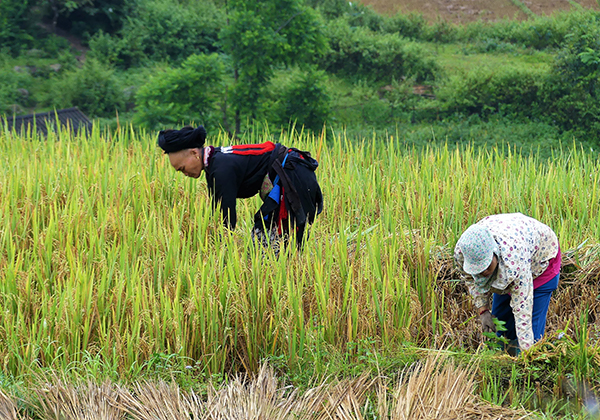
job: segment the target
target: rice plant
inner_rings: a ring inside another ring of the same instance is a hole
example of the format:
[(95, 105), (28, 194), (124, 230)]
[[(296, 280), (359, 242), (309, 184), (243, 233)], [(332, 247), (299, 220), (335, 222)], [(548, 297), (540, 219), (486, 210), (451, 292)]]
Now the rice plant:
[[(0, 129), (0, 240), (0, 343), (3, 372), (20, 377), (45, 368), (131, 381), (156, 374), (165, 378), (189, 366), (202, 378), (242, 371), (257, 372), (264, 358), (276, 358), (292, 369), (309, 365), (324, 368), (337, 353), (349, 364), (360, 363), (366, 355), (356, 343), (370, 343), (368, 351), (380, 358), (408, 347), (456, 348), (476, 354), (483, 341), (465, 289), (458, 281), (451, 259), (453, 246), (464, 229), (487, 214), (519, 211), (547, 223), (557, 232), (569, 268), (549, 310), (548, 334), (562, 330), (576, 341), (580, 315), (597, 320), (599, 305), (595, 244), (600, 243), (598, 162), (595, 156), (570, 146), (549, 160), (519, 154), (508, 146), (486, 151), (469, 147), (431, 146), (424, 150), (410, 149), (395, 137), (349, 140), (343, 133), (314, 135), (278, 133), (277, 141), (312, 152), (321, 161), (317, 174), (325, 194), (326, 208), (313, 225), (304, 251), (290, 250), (278, 256), (253, 244), (249, 234), (253, 213), (259, 206), (258, 198), (238, 201), (238, 229), (227, 231), (211, 208), (205, 182), (187, 179), (174, 171), (155, 145), (155, 135), (123, 127), (111, 134), (94, 129), (89, 137), (63, 131), (43, 139), (32, 132), (19, 134)], [(597, 326), (591, 325), (581, 346), (590, 347), (598, 333)], [(244, 141), (270, 141), (277, 137), (266, 130)], [(221, 132), (208, 140), (217, 145), (230, 143)], [(585, 360), (595, 360), (596, 351), (592, 349)]]

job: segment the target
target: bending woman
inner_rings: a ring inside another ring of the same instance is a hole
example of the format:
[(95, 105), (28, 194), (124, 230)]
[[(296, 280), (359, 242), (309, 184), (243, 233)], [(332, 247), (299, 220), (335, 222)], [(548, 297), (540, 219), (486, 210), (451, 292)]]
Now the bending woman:
[[(496, 332), (492, 315), (506, 322), (507, 331), (500, 333), (510, 340), (513, 353), (528, 349), (544, 335), (547, 313), (552, 292), (557, 289), (561, 264), (561, 255), (559, 243), (556, 235), (551, 228), (537, 220), (519, 213), (490, 215), (468, 228), (462, 235), (456, 245), (454, 255), (456, 263), (466, 276), (464, 278), (479, 314), (483, 332)], [(490, 293), (493, 293), (493, 301), (490, 313), (488, 300)]]
[(309, 153), (270, 142), (222, 147), (205, 146), (207, 132), (202, 125), (196, 128), (187, 126), (181, 129), (160, 131), (158, 138), (158, 144), (169, 157), (171, 165), (178, 171), (189, 177), (198, 178), (204, 170), (209, 192), (212, 197), (215, 208), (220, 206), (226, 228), (234, 229), (237, 223), (236, 206), (236, 198), (249, 198), (259, 193), (264, 202), (254, 217), (253, 237), (266, 245), (278, 246), (280, 238), (286, 241), (293, 229), (295, 231), (297, 243), (301, 245), (307, 225), (312, 223), (323, 207), (323, 197), (315, 174), (318, 164)]

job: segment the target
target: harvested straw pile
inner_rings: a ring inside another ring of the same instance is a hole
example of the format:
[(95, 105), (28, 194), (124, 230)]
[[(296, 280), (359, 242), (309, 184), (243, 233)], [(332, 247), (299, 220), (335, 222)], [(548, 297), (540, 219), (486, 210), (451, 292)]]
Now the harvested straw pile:
[(429, 357), (426, 361), (415, 364), (403, 374), (403, 378), (392, 393), (380, 382), (378, 391), (379, 411), (380, 418), (384, 420), (416, 420), (443, 419), (464, 420), (521, 419), (529, 417), (526, 412), (519, 411), (492, 405), (482, 401), (475, 396), (473, 392), (475, 385), (475, 368), (467, 369), (455, 366), (437, 357)]
[(66, 383), (57, 377), (53, 377), (51, 383), (46, 383), (30, 392), (30, 405), (39, 419), (82, 420), (120, 420), (125, 418), (125, 413), (117, 407), (120, 395), (119, 388), (108, 382), (99, 385), (91, 383), (78, 386)]
[[(24, 402), (40, 420), (119, 420), (123, 419), (146, 420), (292, 420), (362, 420), (368, 407), (373, 412), (373, 400), (377, 401), (377, 417), (386, 420), (452, 419), (457, 420), (492, 419), (522, 419), (527, 417), (527, 413), (490, 405), (474, 395), (475, 369), (458, 367), (438, 357), (431, 357), (405, 370), (395, 385), (385, 378), (369, 379), (367, 374), (354, 379), (325, 383), (301, 393), (295, 388), (283, 386), (269, 367), (263, 365), (254, 379), (238, 378), (218, 389), (210, 385), (204, 396), (182, 390), (175, 384), (142, 382), (129, 389), (110, 383), (98, 384), (69, 385), (58, 379), (52, 384), (47, 382), (30, 392)], [(20, 416), (12, 399), (1, 393), (0, 413), (1, 419), (27, 419)]]
[(24, 420), (25, 418), (19, 415), (16, 404), (14, 399), (5, 394), (1, 389), (0, 391), (0, 418), (4, 420)]
[(308, 419), (351, 419), (358, 418), (355, 413), (359, 413), (370, 387), (365, 376), (349, 381), (340, 381), (327, 386), (324, 384), (300, 394), (297, 389), (282, 387), (271, 369), (263, 365), (255, 379), (249, 380), (238, 377), (222, 388), (209, 387), (206, 398), (202, 398), (193, 392), (185, 392), (173, 384), (160, 383), (154, 384), (148, 382), (137, 384), (132, 391), (120, 390), (118, 407), (136, 420), (242, 420), (255, 419), (259, 420)]

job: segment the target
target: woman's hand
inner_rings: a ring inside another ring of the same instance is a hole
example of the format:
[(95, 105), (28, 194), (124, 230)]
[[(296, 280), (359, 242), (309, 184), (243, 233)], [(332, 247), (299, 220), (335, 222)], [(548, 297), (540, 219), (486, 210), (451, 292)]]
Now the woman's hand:
[(496, 332), (496, 329), (495, 324), (493, 320), (492, 315), (489, 310), (486, 310), (481, 313), (480, 314), (480, 320), (482, 327), (483, 332)]

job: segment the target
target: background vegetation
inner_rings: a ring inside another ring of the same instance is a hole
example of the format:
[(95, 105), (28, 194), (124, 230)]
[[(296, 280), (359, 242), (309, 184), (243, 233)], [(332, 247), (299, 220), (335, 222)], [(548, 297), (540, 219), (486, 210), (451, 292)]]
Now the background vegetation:
[[(409, 144), (424, 145), (423, 132), (434, 132), (438, 141), (494, 143), (496, 138), (522, 146), (526, 149), (576, 141), (589, 148), (597, 149), (598, 127), (597, 82), (600, 63), (598, 13), (585, 2), (569, 2), (570, 10), (558, 11), (551, 15), (535, 15), (546, 10), (530, 3), (530, 12), (513, 19), (486, 18), (458, 24), (442, 19), (433, 22), (413, 13), (380, 14), (358, 3), (335, 0), (317, 2), (296, 0), (258, 2), (250, 1), (119, 0), (89, 1), (31, 0), (24, 2), (3, 0), (0, 64), (0, 113), (11, 115), (76, 106), (108, 128), (116, 129), (117, 121), (149, 129), (161, 129), (191, 122), (204, 124), (212, 131), (222, 128), (231, 135), (244, 133), (256, 123), (285, 128), (293, 126), (320, 132), (321, 128), (344, 129), (349, 137), (368, 137), (373, 133), (400, 133)], [(383, 10), (390, 10), (383, 2), (372, 2)], [(513, 13), (528, 7), (520, 1)]]

